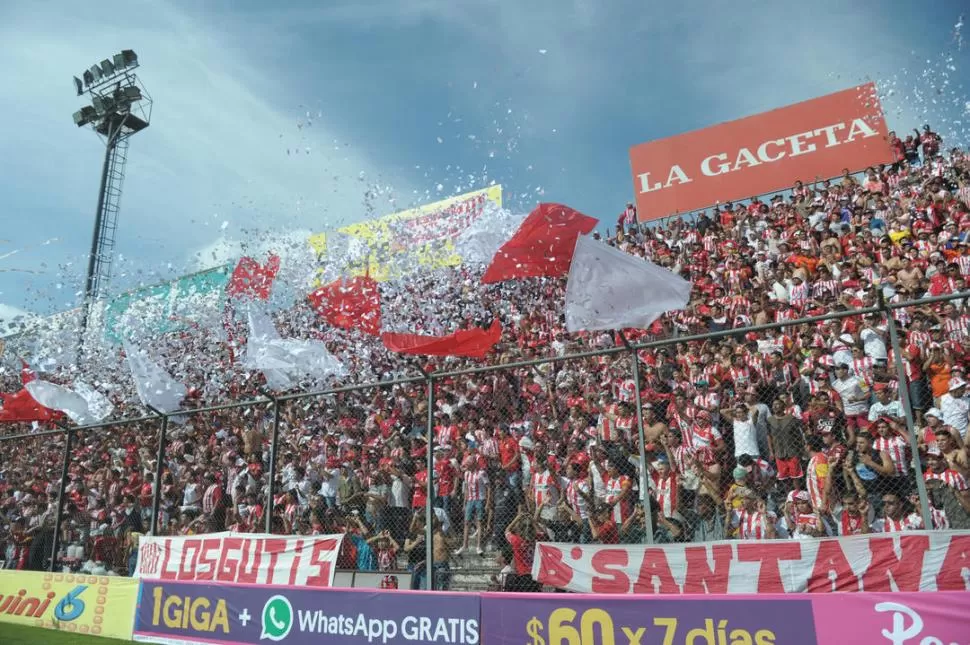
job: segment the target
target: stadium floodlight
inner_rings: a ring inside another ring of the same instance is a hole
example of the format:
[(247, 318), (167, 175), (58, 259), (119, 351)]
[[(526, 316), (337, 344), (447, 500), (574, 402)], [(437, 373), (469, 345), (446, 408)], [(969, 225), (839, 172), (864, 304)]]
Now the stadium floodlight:
[(139, 87), (135, 86), (124, 87), (122, 92), (124, 97), (125, 101), (132, 103), (136, 102), (142, 99), (143, 97), (142, 93)]
[(97, 118), (97, 111), (91, 106), (84, 106), (82, 109), (74, 113), (74, 122), (78, 127), (82, 127), (93, 121)]
[(95, 82), (100, 81), (104, 76), (101, 69), (99, 65), (92, 65), (89, 70), (94, 78)]
[(110, 59), (105, 59), (100, 62), (100, 67), (104, 76), (107, 77), (111, 76), (115, 74), (115, 68)]
[(136, 64), (138, 59), (137, 54), (132, 50), (123, 50), (121, 53), (122, 58), (125, 66), (130, 66)]
[(98, 115), (105, 115), (113, 109), (114, 105), (114, 101), (109, 97), (96, 95), (92, 97), (92, 103)]
[(84, 86), (87, 87), (95, 83), (94, 76), (90, 70), (85, 70), (82, 75), (84, 82)]
[(75, 76), (73, 79), (76, 91), (78, 96), (81, 96), (83, 92), (83, 85), (82, 80)]

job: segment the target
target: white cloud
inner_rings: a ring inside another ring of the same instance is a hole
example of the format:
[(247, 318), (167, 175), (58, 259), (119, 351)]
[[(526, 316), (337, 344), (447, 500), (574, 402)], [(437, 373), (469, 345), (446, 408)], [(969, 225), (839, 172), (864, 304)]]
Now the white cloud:
[[(31, 195), (10, 208), (12, 221), (21, 224), (4, 230), (17, 243), (35, 239), (34, 225), (41, 221), (64, 236), (55, 261), (83, 256), (88, 251), (102, 152), (94, 133), (77, 131), (70, 117), (83, 103), (72, 91), (70, 76), (123, 48), (135, 48), (143, 66), (138, 74), (155, 100), (152, 127), (132, 139), (116, 250), (146, 267), (174, 263), (170, 273), (182, 273), (200, 247), (219, 237), (221, 223), (229, 219), (232, 231), (243, 237), (253, 228), (322, 230), (364, 217), (364, 193), (370, 186), (359, 177), (381, 177), (380, 152), (359, 150), (352, 145), (352, 135), (327, 126), (326, 117), (314, 108), (312, 127), (297, 128), (297, 119), (306, 112), (298, 104), (314, 102), (320, 88), (285, 82), (285, 71), (263, 62), (233, 40), (234, 34), (220, 24), (191, 17), (168, 2), (137, 2), (124, 11), (95, 11), (75, 3), (34, 3), (6, 10), (0, 29), (0, 57), (5, 63), (5, 84), (10, 90), (0, 104), (0, 117), (7, 126), (0, 131), (0, 145), (18, 160), (0, 181), (4, 194)], [(0, 276), (0, 290), (13, 297), (22, 296), (14, 276)], [(403, 180), (390, 177), (381, 183), (395, 185), (401, 194), (411, 194)], [(285, 42), (260, 41), (260, 48), (285, 47)], [(309, 96), (294, 96), (293, 87), (306, 87)], [(73, 273), (84, 270), (83, 260), (72, 267)]]

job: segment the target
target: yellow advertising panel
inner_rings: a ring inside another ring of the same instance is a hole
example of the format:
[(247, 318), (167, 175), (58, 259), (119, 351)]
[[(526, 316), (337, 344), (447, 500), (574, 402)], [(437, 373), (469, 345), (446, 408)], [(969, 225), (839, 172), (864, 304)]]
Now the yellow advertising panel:
[[(334, 231), (361, 241), (366, 248), (362, 258), (356, 259), (346, 271), (349, 276), (369, 275), (376, 280), (384, 281), (402, 274), (410, 268), (418, 267), (430, 269), (459, 266), (463, 260), (455, 251), (454, 238), (481, 215), (486, 202), (502, 207), (502, 186), (496, 185), (390, 215), (374, 220), (349, 225)], [(309, 242), (318, 255), (324, 256), (328, 247), (328, 232), (311, 235)]]
[(71, 574), (54, 574), (38, 572), (0, 571), (0, 622), (52, 629), (73, 633), (131, 640), (138, 589), (138, 581), (128, 578)]

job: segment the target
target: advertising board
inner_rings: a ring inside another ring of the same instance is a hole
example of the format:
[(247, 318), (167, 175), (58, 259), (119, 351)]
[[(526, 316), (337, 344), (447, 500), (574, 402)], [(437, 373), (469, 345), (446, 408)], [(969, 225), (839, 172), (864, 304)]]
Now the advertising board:
[(809, 184), (818, 178), (829, 178), (839, 175), (845, 167), (854, 173), (872, 165), (893, 162), (887, 128), (875, 85), (870, 83), (737, 120), (634, 146), (629, 150), (639, 220), (648, 221), (712, 206), (720, 202), (744, 199), (791, 187), (797, 179)]
[(132, 635), (132, 621), (138, 589), (138, 582), (128, 578), (19, 571), (0, 571), (0, 622), (59, 630), (74, 633), (130, 640)]
[(970, 632), (970, 619), (966, 616), (967, 594), (948, 592), (934, 594), (880, 593), (819, 595), (709, 596), (654, 597), (557, 594), (485, 594), (482, 598), (483, 641), (491, 645), (820, 645), (843, 643), (858, 645), (967, 643)]
[(454, 594), (433, 592), (359, 591), (249, 585), (211, 585), (196, 583), (144, 581), (138, 601), (133, 639), (146, 642), (190, 644), (234, 643), (255, 644), (268, 642), (307, 645), (322, 643), (345, 645), (384, 645), (401, 642), (452, 645), (477, 645), (481, 639), (479, 596), (472, 594)]

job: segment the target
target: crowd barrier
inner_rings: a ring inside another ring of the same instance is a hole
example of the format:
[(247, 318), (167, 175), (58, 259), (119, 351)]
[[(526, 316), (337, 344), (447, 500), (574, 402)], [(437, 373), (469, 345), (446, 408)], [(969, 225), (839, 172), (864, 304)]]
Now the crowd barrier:
[(0, 621), (144, 642), (188, 645), (284, 643), (298, 645), (323, 642), (351, 645), (385, 645), (398, 642), (454, 645), (759, 645), (852, 643), (858, 645), (883, 643), (932, 645), (967, 643), (970, 632), (970, 595), (966, 592), (905, 593), (872, 593), (654, 596), (585, 594), (455, 593), (329, 589), (303, 587), (147, 580), (31, 573), (0, 572)]

